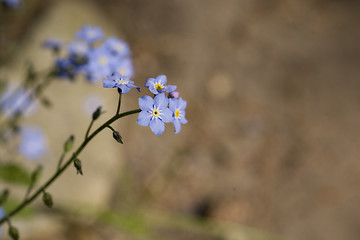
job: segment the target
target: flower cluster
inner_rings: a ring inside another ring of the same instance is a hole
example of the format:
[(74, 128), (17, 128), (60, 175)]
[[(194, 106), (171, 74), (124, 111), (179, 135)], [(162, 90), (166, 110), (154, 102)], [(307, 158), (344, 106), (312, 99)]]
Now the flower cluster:
[[(61, 78), (74, 79), (79, 74), (84, 75), (89, 82), (96, 83), (104, 77), (116, 72), (129, 78), (133, 76), (134, 72), (131, 58), (130, 57), (131, 53), (127, 43), (115, 37), (104, 38), (102, 29), (94, 26), (86, 25), (75, 34), (76, 40), (66, 44), (57, 39), (50, 39), (44, 42), (42, 46), (52, 50), (56, 53), (58, 57), (55, 62), (56, 70), (56, 75)], [(66, 52), (65, 57), (59, 57), (59, 51), (62, 49), (68, 50)]]
[[(160, 75), (155, 78), (150, 78), (146, 80), (145, 86), (156, 96), (153, 98), (149, 96), (144, 96), (139, 98), (139, 104), (141, 111), (137, 119), (137, 123), (142, 126), (149, 126), (153, 133), (157, 135), (162, 135), (165, 129), (165, 123), (173, 123), (175, 127), (175, 133), (179, 133), (181, 129), (181, 124), (186, 124), (187, 122), (185, 115), (185, 109), (188, 103), (180, 97), (178, 91), (175, 90), (177, 86), (170, 85), (166, 85), (167, 79), (165, 75)], [(164, 94), (169, 92), (168, 97)]]

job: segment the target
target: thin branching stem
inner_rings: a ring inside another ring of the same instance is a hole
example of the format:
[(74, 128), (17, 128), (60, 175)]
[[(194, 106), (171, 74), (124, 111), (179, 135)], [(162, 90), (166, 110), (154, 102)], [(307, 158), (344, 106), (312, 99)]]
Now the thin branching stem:
[(30, 196), (26, 199), (18, 206), (14, 210), (10, 211), (7, 215), (0, 219), (0, 225), (1, 225), (15, 215), (32, 202), (43, 192), (65, 171), (78, 156), (90, 141), (99, 133), (105, 128), (117, 120), (123, 117), (134, 114), (138, 113), (142, 110), (137, 109), (118, 114), (117, 114), (111, 118), (99, 127), (90, 135), (86, 138), (70, 158), (66, 161), (64, 165), (55, 172), (53, 176), (49, 179), (36, 191)]

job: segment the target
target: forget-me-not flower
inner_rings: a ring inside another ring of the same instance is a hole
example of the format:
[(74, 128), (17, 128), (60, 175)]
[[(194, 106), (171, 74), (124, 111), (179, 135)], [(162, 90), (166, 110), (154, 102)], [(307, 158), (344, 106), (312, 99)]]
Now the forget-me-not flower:
[(186, 124), (187, 122), (186, 118), (185, 117), (185, 109), (187, 105), (187, 102), (180, 97), (181, 98), (175, 99), (177, 98), (170, 98), (169, 101), (169, 109), (171, 110), (173, 118), (173, 123), (175, 127), (175, 133), (179, 133), (181, 129), (181, 124)]
[(90, 44), (102, 39), (103, 37), (103, 33), (102, 28), (89, 25), (86, 25), (76, 33), (76, 37), (79, 39), (83, 40), (88, 43)]
[(62, 40), (55, 38), (50, 38), (48, 39), (42, 43), (42, 47), (45, 48), (46, 48), (50, 49), (54, 51), (58, 51), (62, 48), (63, 44), (64, 44)]
[(32, 127), (22, 127), (20, 131), (21, 139), (18, 149), (21, 154), (31, 161), (35, 160), (39, 158), (45, 154), (46, 150), (46, 145), (47, 147), (45, 136), (42, 130), (38, 128)]
[(110, 37), (105, 40), (104, 45), (110, 52), (120, 57), (127, 57), (130, 55), (130, 51), (129, 47), (127, 43), (121, 40), (116, 37)]
[(176, 88), (176, 86), (172, 85), (166, 85), (167, 81), (167, 79), (165, 75), (160, 75), (155, 78), (151, 78), (147, 79), (146, 84), (145, 82), (145, 87), (149, 88), (150, 91), (154, 94), (158, 94), (164, 92), (171, 92), (175, 90)]
[(6, 90), (4, 94), (0, 96), (0, 106), (2, 113), (6, 116), (13, 116), (18, 113), (20, 113), (24, 115), (30, 115), (36, 111), (37, 107), (37, 101), (33, 101), (32, 96), (29, 90), (22, 88), (18, 89), (17, 90), (15, 85), (11, 86), (10, 86), (8, 90)]
[(124, 76), (126, 76), (130, 78), (132, 78), (134, 74), (134, 70), (132, 62), (130, 58), (124, 58), (115, 62), (113, 62), (113, 72), (117, 72)]
[[(4, 217), (5, 215), (5, 211), (1, 206), (0, 208), (0, 219)], [(2, 232), (2, 228), (0, 226), (0, 240), (1, 238)]]
[(111, 74), (113, 71), (112, 69), (114, 64), (117, 60), (107, 49), (103, 47), (100, 47), (88, 53), (88, 62), (86, 68), (86, 73), (87, 79), (91, 81), (92, 82), (96, 82), (100, 80), (104, 77)]
[(137, 123), (142, 126), (149, 126), (155, 135), (162, 135), (165, 129), (165, 123), (172, 122), (173, 118), (172, 117), (172, 113), (167, 106), (169, 101), (165, 95), (166, 94), (162, 93), (157, 95), (154, 99), (149, 96), (144, 96), (139, 98), (139, 105), (141, 110), (142, 110), (139, 114), (137, 119)]
[(140, 88), (135, 86), (133, 81), (130, 81), (128, 77), (126, 76), (122, 76), (120, 73), (116, 72), (109, 76), (103, 80), (103, 87), (106, 88), (112, 88), (117, 87), (122, 90), (120, 91), (124, 94), (128, 92), (133, 88), (136, 88), (139, 92), (140, 90)]
[(1, 0), (1, 2), (2, 2), (7, 6), (11, 8), (15, 8), (19, 6), (20, 4), (20, 0)]

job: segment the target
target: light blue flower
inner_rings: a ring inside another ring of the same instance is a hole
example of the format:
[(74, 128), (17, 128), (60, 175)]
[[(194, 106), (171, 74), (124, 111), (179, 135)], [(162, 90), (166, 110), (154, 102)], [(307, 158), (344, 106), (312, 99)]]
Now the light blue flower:
[(103, 33), (102, 28), (89, 25), (86, 25), (76, 33), (76, 38), (83, 40), (88, 43), (90, 44), (102, 39), (103, 37)]
[(96, 82), (109, 75), (112, 74), (113, 70), (113, 66), (117, 60), (116, 57), (111, 54), (107, 49), (103, 47), (99, 47), (99, 48), (93, 50), (89, 52), (88, 57), (88, 61), (85, 72), (87, 79), (91, 82)]
[(158, 94), (164, 92), (171, 92), (175, 90), (176, 88), (176, 86), (172, 85), (166, 85), (167, 81), (167, 79), (165, 75), (160, 75), (155, 78), (151, 78), (147, 79), (146, 84), (145, 82), (145, 87), (149, 88), (150, 91), (154, 94)]
[(5, 5), (11, 8), (17, 8), (19, 6), (20, 2), (20, 0), (1, 0), (1, 2), (5, 3)]
[(187, 106), (187, 102), (180, 97), (181, 98), (175, 99), (177, 98), (170, 98), (169, 101), (169, 109), (171, 110), (173, 118), (173, 123), (175, 127), (175, 132), (176, 134), (180, 132), (181, 128), (181, 124), (185, 124), (188, 122), (185, 117), (185, 109)]
[(33, 161), (39, 158), (45, 154), (47, 145), (44, 133), (41, 129), (33, 127), (23, 127), (20, 129), (21, 139), (18, 149), (21, 154), (25, 157), (31, 161)]
[(139, 105), (141, 110), (142, 110), (139, 114), (137, 119), (137, 123), (142, 126), (149, 126), (155, 135), (162, 135), (165, 129), (165, 124), (173, 121), (172, 112), (168, 109), (168, 105), (169, 99), (162, 93), (157, 95), (154, 99), (149, 96), (144, 96), (139, 98)]
[[(5, 215), (5, 211), (1, 206), (0, 208), (0, 219), (4, 217)], [(2, 232), (2, 228), (0, 226), (0, 240), (1, 238)]]
[(88, 53), (89, 49), (88, 45), (86, 43), (77, 41), (75, 41), (70, 43), (68, 48), (69, 50), (70, 56), (75, 57), (86, 57)]
[[(13, 116), (18, 113), (20, 113), (24, 115), (30, 115), (35, 112), (35, 111), (37, 107), (37, 101), (33, 101), (33, 98), (31, 94), (30, 90), (25, 89), (21, 88), (17, 90), (15, 84), (13, 87), (9, 87), (1, 97), (0, 95), (0, 105), (3, 115), (8, 116)], [(14, 89), (9, 89), (12, 88)]]
[(130, 79), (132, 78), (134, 74), (134, 70), (132, 62), (133, 61), (129, 58), (123, 58), (113, 62), (113, 72), (117, 72), (124, 76), (126, 76), (130, 78)]
[(130, 55), (130, 51), (129, 47), (127, 43), (121, 40), (116, 37), (110, 37), (105, 40), (104, 45), (110, 52), (120, 57), (127, 57)]
[(136, 88), (139, 92), (140, 90), (140, 88), (135, 86), (133, 81), (130, 81), (128, 77), (126, 76), (122, 76), (120, 73), (116, 72), (109, 76), (103, 80), (103, 87), (106, 88), (112, 88), (117, 87), (122, 90), (120, 91), (124, 94), (128, 92), (133, 88)]

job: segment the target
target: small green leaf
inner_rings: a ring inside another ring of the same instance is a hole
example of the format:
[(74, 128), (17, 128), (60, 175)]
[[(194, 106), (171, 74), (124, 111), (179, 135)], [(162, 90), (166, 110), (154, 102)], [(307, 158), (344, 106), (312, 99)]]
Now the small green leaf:
[(0, 164), (0, 179), (7, 182), (23, 185), (28, 185), (30, 182), (30, 174), (21, 166), (15, 163), (10, 163), (6, 164)]
[(10, 190), (7, 189), (3, 190), (3, 191), (0, 196), (0, 204), (2, 207), (7, 200), (9, 195), (9, 191)]

